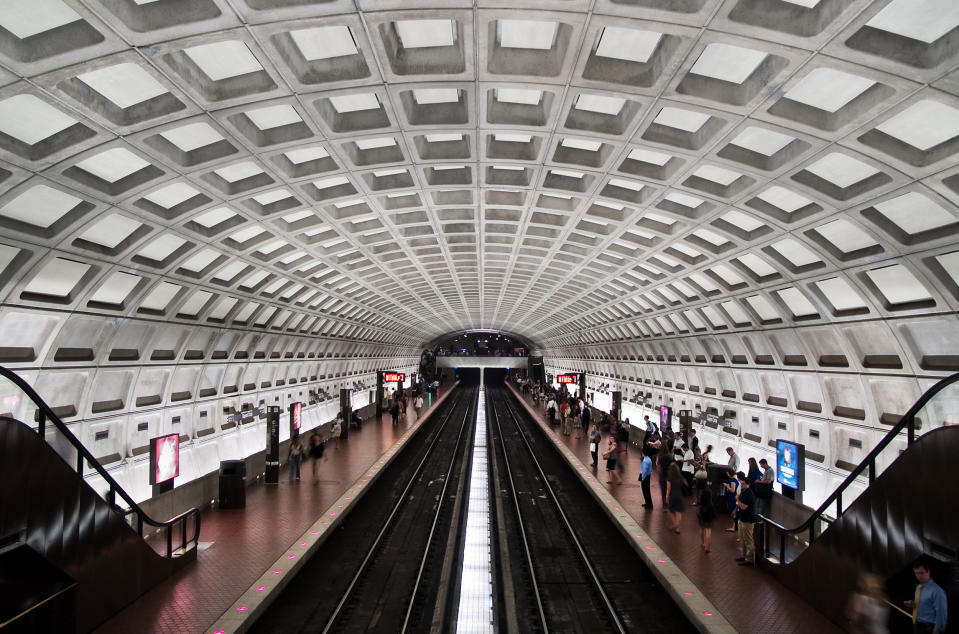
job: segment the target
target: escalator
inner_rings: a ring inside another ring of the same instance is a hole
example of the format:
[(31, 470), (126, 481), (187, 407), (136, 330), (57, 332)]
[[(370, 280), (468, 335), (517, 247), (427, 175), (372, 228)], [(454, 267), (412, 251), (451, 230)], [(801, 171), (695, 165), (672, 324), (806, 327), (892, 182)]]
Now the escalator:
[[(36, 426), (30, 426), (6, 415), (0, 416), (0, 590), (5, 600), (0, 601), (0, 632), (53, 631), (88, 632), (191, 561), (195, 561), (200, 524), (199, 511), (194, 508), (165, 523), (150, 519), (22, 379), (5, 368), (0, 368), (0, 375), (14, 383), (36, 408)], [(83, 477), (84, 469), (93, 469), (105, 485), (105, 492), (96, 491)]]
[[(782, 582), (835, 622), (842, 624), (844, 609), (861, 573), (872, 572), (886, 581), (894, 599), (910, 598), (914, 582), (911, 565), (922, 554), (937, 562), (933, 575), (952, 598), (959, 588), (949, 586), (959, 563), (959, 495), (955, 490), (959, 460), (959, 425), (936, 426), (959, 415), (959, 375), (953, 375), (929, 389), (828, 499), (803, 524), (789, 529), (765, 518), (762, 525), (765, 556), (763, 565)], [(854, 495), (856, 480), (864, 475), (870, 483), (846, 509), (842, 501)], [(909, 631), (911, 620), (893, 610), (893, 625)], [(880, 474), (876, 470), (884, 451), (892, 455), (888, 465)], [(932, 428), (917, 436), (923, 428)], [(908, 594), (897, 596), (905, 588)]]

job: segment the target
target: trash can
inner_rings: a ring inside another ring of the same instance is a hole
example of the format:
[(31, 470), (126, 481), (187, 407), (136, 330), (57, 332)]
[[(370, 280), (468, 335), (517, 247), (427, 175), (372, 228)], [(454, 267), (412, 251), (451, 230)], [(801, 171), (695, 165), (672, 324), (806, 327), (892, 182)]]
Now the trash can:
[(220, 508), (227, 509), (245, 508), (245, 496), (246, 464), (245, 460), (225, 460), (220, 462), (219, 479), (219, 492)]

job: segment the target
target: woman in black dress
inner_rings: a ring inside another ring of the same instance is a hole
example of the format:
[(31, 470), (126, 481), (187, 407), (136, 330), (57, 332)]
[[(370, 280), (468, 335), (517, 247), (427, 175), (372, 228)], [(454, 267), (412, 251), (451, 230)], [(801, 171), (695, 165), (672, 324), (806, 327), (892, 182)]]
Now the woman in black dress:
[(682, 492), (683, 480), (680, 470), (677, 464), (674, 462), (668, 466), (666, 489), (666, 497), (668, 504), (668, 508), (672, 522), (671, 530), (677, 534), (680, 534), (680, 525), (685, 504)]

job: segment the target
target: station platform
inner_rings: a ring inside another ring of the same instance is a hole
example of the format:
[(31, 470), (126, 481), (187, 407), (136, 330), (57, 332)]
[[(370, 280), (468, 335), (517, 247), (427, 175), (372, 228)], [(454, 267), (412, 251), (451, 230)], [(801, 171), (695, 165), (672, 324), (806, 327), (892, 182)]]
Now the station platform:
[[(143, 596), (94, 631), (104, 634), (139, 632), (241, 632), (257, 615), (243, 598), (265, 586), (259, 580), (269, 574), (269, 585), (274, 587), (288, 581), (298, 570), (284, 564), (283, 574), (271, 575), (278, 560), (287, 558), (292, 548), (307, 555), (307, 547), (317, 547), (327, 529), (332, 530), (337, 522), (325, 518), (335, 517), (352, 491), (359, 489), (404, 445), (421, 420), (434, 411), (453, 386), (442, 386), (432, 406), (421, 411), (419, 418), (411, 405), (406, 418), (393, 427), (388, 411), (380, 419), (370, 418), (360, 427), (350, 427), (348, 439), (329, 442), (319, 468), (318, 482), (313, 481), (311, 460), (303, 460), (300, 482), (289, 481), (289, 465), (282, 466), (278, 485), (253, 484), (246, 489), (246, 508), (225, 510), (216, 508), (204, 510), (201, 517), (200, 549), (195, 562)], [(237, 603), (242, 603), (243, 611), (237, 612)]]
[[(533, 406), (531, 397), (512, 390), (551, 435), (570, 463), (606, 507), (609, 514), (636, 533), (636, 541), (647, 540), (640, 548), (652, 568), (674, 565), (682, 574), (660, 574), (661, 581), (674, 586), (672, 594), (680, 601), (687, 601), (690, 596), (700, 595), (712, 606), (706, 619), (702, 608), (686, 611), (701, 630), (732, 630), (743, 633), (784, 634), (798, 632), (815, 632), (819, 634), (840, 634), (842, 630), (797, 595), (759, 568), (737, 565), (735, 558), (742, 554), (735, 533), (725, 531), (733, 525), (728, 516), (719, 516), (713, 524), (710, 553), (704, 553), (700, 545), (700, 531), (695, 508), (688, 497), (679, 535), (673, 533), (668, 526), (668, 515), (662, 507), (658, 479), (654, 469), (651, 491), (654, 510), (644, 509), (642, 492), (638, 480), (642, 459), (639, 449), (631, 445), (626, 453), (621, 455), (623, 485), (608, 484), (603, 459), (593, 468), (587, 437), (562, 436), (559, 426), (549, 427), (543, 406)], [(725, 623), (718, 628), (710, 624), (713, 616), (722, 616)], [(624, 512), (629, 515), (625, 522), (617, 515)], [(608, 434), (604, 433), (601, 447), (605, 447)]]

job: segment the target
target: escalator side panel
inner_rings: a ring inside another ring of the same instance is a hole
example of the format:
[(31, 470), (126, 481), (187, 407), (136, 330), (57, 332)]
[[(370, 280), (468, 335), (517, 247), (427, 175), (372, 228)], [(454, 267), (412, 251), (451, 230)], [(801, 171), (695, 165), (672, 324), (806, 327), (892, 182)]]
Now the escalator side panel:
[(167, 577), (178, 564), (159, 555), (123, 521), (121, 517), (48, 445), (31, 429), (17, 421), (0, 417), (0, 499), (3, 511), (0, 515), (0, 538), (20, 534), (30, 547), (78, 582), (77, 595), (77, 631), (88, 631), (114, 614)]
[(861, 572), (870, 571), (885, 579), (893, 576), (920, 556), (934, 551), (937, 544), (954, 548), (959, 542), (959, 506), (956, 502), (956, 458), (959, 454), (959, 426), (938, 428), (920, 437), (890, 465), (818, 539), (792, 562), (784, 566), (769, 566), (770, 571), (781, 581), (837, 623), (842, 623), (844, 608)]

